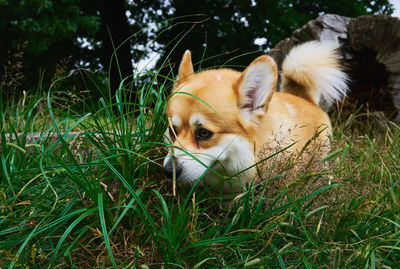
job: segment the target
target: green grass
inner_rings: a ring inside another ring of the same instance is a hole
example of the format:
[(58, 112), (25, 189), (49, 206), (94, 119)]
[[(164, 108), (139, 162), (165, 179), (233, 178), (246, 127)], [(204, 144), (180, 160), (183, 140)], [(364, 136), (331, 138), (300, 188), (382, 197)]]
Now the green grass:
[[(267, 185), (261, 190), (247, 189), (232, 207), (226, 208), (206, 190), (194, 193), (178, 189), (174, 196), (172, 183), (163, 178), (161, 164), (166, 151), (163, 135), (166, 128), (165, 107), (171, 82), (155, 87), (154, 81), (159, 74), (153, 74), (153, 80), (139, 90), (138, 99), (131, 102), (123, 93), (130, 94), (121, 88), (114, 99), (103, 98), (96, 102), (75, 97), (72, 103), (70, 94), (51, 90), (46, 95), (33, 95), (14, 102), (1, 101), (0, 224), (0, 267), (16, 268), (25, 267), (104, 267), (133, 268), (141, 266), (184, 268), (397, 268), (400, 260), (400, 197), (399, 193), (400, 171), (400, 127), (375, 113), (336, 110), (332, 117), (334, 127), (333, 152), (324, 162), (293, 176), (289, 170), (281, 170), (264, 180), (289, 179), (297, 182), (321, 182), (329, 178), (333, 184), (315, 184), (313, 188), (299, 190), (286, 183), (271, 191)], [(27, 141), (27, 134), (41, 131), (41, 140)], [(15, 140), (7, 141), (5, 135), (11, 133), (19, 137)], [(64, 131), (81, 131), (78, 135), (67, 136)], [(82, 113), (73, 112), (70, 106), (81, 107)]]

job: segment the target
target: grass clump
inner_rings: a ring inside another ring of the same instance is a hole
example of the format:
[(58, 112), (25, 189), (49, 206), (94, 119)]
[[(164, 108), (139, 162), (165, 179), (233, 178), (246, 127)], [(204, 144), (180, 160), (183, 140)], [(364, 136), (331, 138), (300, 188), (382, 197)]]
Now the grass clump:
[[(51, 90), (45, 95), (30, 96), (14, 102), (2, 101), (0, 125), (1, 146), (0, 215), (0, 267), (111, 267), (126, 268), (144, 266), (183, 268), (274, 268), (367, 268), (371, 267), (396, 268), (400, 257), (399, 161), (400, 143), (400, 126), (374, 114), (355, 111), (345, 115), (338, 113), (332, 115), (334, 125), (333, 154), (306, 169), (292, 173), (289, 166), (275, 167), (277, 173), (266, 176), (266, 182), (274, 179), (283, 182), (278, 186), (265, 184), (263, 188), (248, 188), (229, 209), (222, 206), (218, 199), (211, 200), (206, 191), (194, 193), (179, 189), (174, 196), (172, 183), (163, 179), (161, 166), (166, 146), (163, 137), (167, 124), (164, 114), (170, 81), (156, 87), (157, 74), (153, 74), (152, 80), (137, 91), (136, 100), (129, 100), (130, 85), (122, 85), (113, 99), (103, 97), (96, 103), (76, 97), (73, 106), (80, 105), (85, 112), (74, 112), (68, 107), (69, 94)], [(299, 185), (311, 188), (291, 188)]]

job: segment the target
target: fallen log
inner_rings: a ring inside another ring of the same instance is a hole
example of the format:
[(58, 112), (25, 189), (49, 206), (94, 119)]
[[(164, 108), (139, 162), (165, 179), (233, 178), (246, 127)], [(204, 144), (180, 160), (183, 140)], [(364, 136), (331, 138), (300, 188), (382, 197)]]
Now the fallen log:
[[(34, 144), (39, 143), (42, 141), (49, 139), (54, 140), (52, 141), (58, 140), (59, 137), (57, 133), (48, 133), (36, 132), (34, 133), (28, 133), (24, 135), (24, 133), (10, 134), (5, 134), (5, 138), (6, 142), (12, 143), (13, 142), (19, 139), (19, 140), (23, 139), (25, 140), (25, 144)], [(71, 139), (71, 137), (75, 138), (76, 137), (81, 137), (87, 135), (83, 132), (76, 131), (74, 132), (69, 132), (60, 134), (65, 138), (67, 138)], [(104, 135), (97, 133), (91, 133), (90, 135), (95, 137), (98, 139), (102, 139)]]
[(327, 14), (311, 21), (299, 29), (294, 31), (291, 37), (281, 41), (270, 51), (270, 55), (275, 59), (280, 69), (284, 56), (295, 46), (304, 42), (312, 40), (317, 40), (333, 42), (340, 44), (340, 53), (344, 64), (348, 72), (351, 81), (350, 86), (349, 103), (356, 103), (365, 105), (371, 110), (383, 111), (388, 117), (400, 122), (400, 19), (386, 15), (379, 15), (363, 16), (356, 18), (350, 18), (337, 15)]

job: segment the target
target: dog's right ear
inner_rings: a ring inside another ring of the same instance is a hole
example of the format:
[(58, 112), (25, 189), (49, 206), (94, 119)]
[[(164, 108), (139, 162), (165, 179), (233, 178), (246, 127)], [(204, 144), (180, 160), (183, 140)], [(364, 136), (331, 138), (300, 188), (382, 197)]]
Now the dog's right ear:
[(243, 119), (248, 123), (258, 124), (262, 116), (266, 113), (269, 102), (271, 99), (277, 83), (277, 67), (274, 61), (271, 57), (265, 55), (257, 58), (243, 71), (237, 82), (233, 85), (238, 95), (238, 105)]
[(179, 71), (177, 79), (176, 86), (184, 82), (187, 82), (189, 76), (193, 74), (194, 72), (193, 66), (191, 58), (191, 54), (189, 50), (186, 50), (183, 56), (182, 60), (180, 64)]

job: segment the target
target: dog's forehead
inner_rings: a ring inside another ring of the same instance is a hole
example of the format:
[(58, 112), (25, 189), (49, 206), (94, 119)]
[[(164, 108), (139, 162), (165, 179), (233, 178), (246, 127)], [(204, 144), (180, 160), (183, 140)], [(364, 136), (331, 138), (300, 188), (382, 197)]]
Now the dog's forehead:
[(172, 124), (177, 127), (184, 126), (199, 126), (220, 124), (221, 126), (226, 124), (228, 119), (234, 118), (236, 113), (237, 107), (235, 103), (228, 100), (214, 97), (184, 96), (179, 96), (176, 94), (170, 101), (168, 105), (168, 116), (170, 119)]
[(211, 70), (203, 71), (192, 76), (190, 80), (186, 81), (181, 84), (177, 84), (173, 94), (168, 102), (167, 113), (173, 125), (179, 127), (186, 128), (190, 126), (202, 126), (216, 130), (228, 132), (238, 124), (238, 117), (239, 113), (238, 102), (238, 98), (233, 87), (234, 84), (240, 76), (240, 72), (227, 69), (217, 70)]
[(237, 81), (240, 76), (240, 72), (228, 69), (217, 69), (213, 70), (209, 70), (200, 72), (189, 77), (189, 79), (182, 83), (178, 83), (174, 90), (175, 92), (180, 93), (178, 92), (185, 93), (190, 95), (194, 95), (200, 98), (208, 99), (219, 96), (220, 97), (226, 96), (227, 97), (233, 93), (233, 84)]
[(210, 109), (216, 111), (220, 109), (224, 110), (224, 107), (236, 105), (237, 103), (237, 96), (233, 88), (233, 85), (239, 77), (240, 73), (236, 71), (228, 69), (219, 69), (217, 70), (209, 70), (198, 73), (194, 75), (187, 81), (181, 84), (177, 84), (174, 90), (174, 93), (169, 102), (168, 108), (168, 112), (179, 110), (183, 110), (187, 111), (190, 109), (200, 111)]

